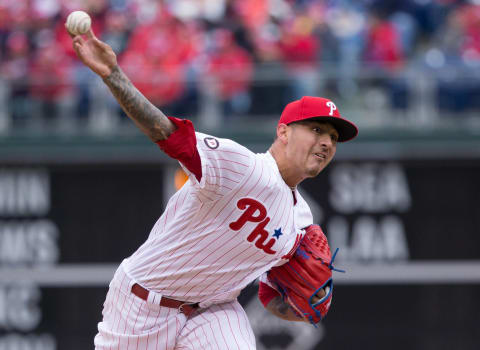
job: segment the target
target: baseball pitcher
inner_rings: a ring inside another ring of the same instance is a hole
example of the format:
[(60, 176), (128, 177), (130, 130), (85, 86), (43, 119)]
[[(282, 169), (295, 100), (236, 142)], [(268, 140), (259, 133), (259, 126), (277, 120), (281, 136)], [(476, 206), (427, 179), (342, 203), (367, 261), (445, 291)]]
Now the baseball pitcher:
[(289, 320), (316, 323), (325, 316), (331, 303), (333, 289), (332, 274), (334, 256), (320, 227), (314, 225), (310, 209), (296, 187), (305, 179), (317, 176), (331, 161), (336, 151), (337, 143), (353, 139), (358, 133), (356, 126), (342, 117), (333, 101), (318, 97), (305, 97), (286, 105), (276, 128), (276, 138), (267, 152), (257, 155), (236, 142), (197, 132), (190, 121), (166, 116), (140, 93), (121, 70), (111, 47), (100, 41), (90, 29), (85, 36), (72, 35), (74, 48), (80, 60), (101, 77), (129, 118), (165, 153), (179, 162), (189, 176), (187, 183), (171, 197), (163, 213), (153, 227), (145, 243), (121, 263), (110, 284), (103, 310), (103, 318), (94, 341), (96, 349), (143, 349), (148, 350), (193, 349), (255, 349), (255, 338), (247, 317), (236, 298), (242, 289), (257, 278), (261, 278), (259, 297), (267, 309), (277, 316)]

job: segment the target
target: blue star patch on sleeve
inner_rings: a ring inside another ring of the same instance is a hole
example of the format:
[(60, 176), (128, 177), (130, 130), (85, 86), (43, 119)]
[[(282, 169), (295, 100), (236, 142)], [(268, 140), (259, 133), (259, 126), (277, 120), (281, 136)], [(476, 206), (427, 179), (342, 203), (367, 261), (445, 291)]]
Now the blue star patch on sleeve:
[(281, 231), (281, 227), (278, 229), (274, 229), (275, 234), (274, 232), (273, 237), (277, 238), (275, 239), (279, 239), (279, 238), (283, 233)]

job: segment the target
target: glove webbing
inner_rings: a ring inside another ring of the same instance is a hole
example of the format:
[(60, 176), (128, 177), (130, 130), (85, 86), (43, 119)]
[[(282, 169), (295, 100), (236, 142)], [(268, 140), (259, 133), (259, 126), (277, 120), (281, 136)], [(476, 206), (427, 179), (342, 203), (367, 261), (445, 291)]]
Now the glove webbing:
[(330, 261), (331, 262), (327, 264), (321, 257), (318, 257), (314, 256), (312, 251), (308, 250), (305, 249), (305, 252), (309, 253), (313, 259), (322, 261), (323, 264), (328, 266), (328, 267), (330, 270), (344, 273), (347, 271), (339, 269), (338, 269), (333, 266), (333, 263), (337, 254), (339, 250), (337, 247)]

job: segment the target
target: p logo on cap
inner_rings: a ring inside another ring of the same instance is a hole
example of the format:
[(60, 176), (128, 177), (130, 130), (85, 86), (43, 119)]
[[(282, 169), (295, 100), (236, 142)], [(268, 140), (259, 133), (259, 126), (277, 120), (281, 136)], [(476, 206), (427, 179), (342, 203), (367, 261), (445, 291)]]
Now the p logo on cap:
[(332, 101), (328, 101), (327, 103), (326, 101), (326, 104), (329, 108), (330, 106), (330, 111), (329, 115), (331, 116), (333, 115), (333, 111), (337, 109), (337, 108), (333, 102)]

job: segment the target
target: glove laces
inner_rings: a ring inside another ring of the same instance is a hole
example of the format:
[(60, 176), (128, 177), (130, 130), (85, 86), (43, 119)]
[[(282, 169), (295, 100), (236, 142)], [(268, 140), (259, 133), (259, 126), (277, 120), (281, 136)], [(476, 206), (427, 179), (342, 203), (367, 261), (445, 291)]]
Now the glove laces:
[(337, 254), (339, 250), (337, 247), (333, 255), (329, 264), (327, 265), (330, 270), (345, 273), (346, 271), (344, 270), (338, 269), (333, 266), (333, 263)]

